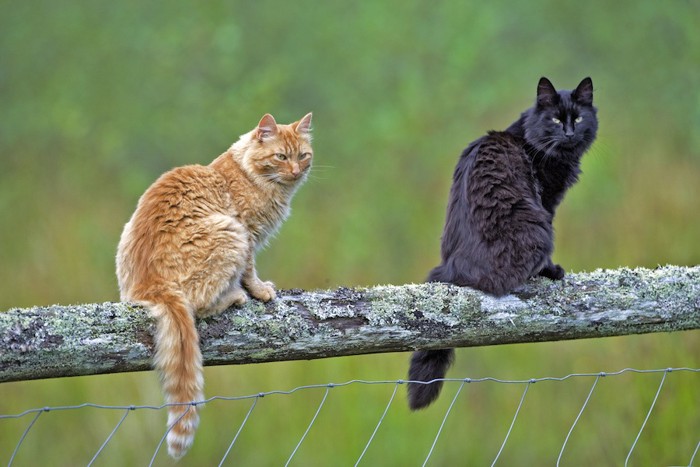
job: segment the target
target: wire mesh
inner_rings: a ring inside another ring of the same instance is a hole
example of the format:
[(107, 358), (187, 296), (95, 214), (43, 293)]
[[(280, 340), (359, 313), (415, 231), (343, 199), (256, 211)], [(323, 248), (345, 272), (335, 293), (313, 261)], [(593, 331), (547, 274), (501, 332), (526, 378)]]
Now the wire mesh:
[[(215, 401), (239, 401), (252, 400), (251, 405), (221, 460), (219, 466), (228, 458), (241, 433), (262, 399), (268, 396), (284, 396), (315, 389), (326, 389), (315, 412), (298, 442), (289, 456), (285, 465), (289, 465), (313, 428), (329, 397), (331, 390), (352, 385), (393, 385), (393, 391), (365, 446), (354, 465), (359, 465), (376, 436), (394, 402), (399, 387), (410, 382), (418, 384), (432, 384), (439, 381), (447, 383), (460, 383), (459, 387), (444, 414), (438, 430), (422, 465), (427, 465), (438, 445), (438, 441), (444, 434), (445, 424), (465, 385), (492, 382), (500, 384), (521, 385), (525, 386), (507, 432), (491, 465), (496, 465), (518, 420), (527, 395), (535, 383), (547, 381), (559, 382), (582, 378), (594, 378), (593, 383), (582, 406), (573, 422), (561, 447), (557, 460), (559, 465), (571, 437), (596, 389), (601, 378), (618, 376), (624, 374), (661, 374), (661, 379), (650, 406), (625, 459), (626, 466), (640, 441), (642, 433), (649, 422), (654, 408), (661, 395), (665, 383), (670, 374), (679, 372), (700, 373), (700, 368), (678, 368), (652, 369), (645, 370), (626, 368), (615, 372), (583, 373), (575, 373), (560, 377), (545, 377), (522, 380), (507, 380), (490, 377), (476, 378), (446, 378), (427, 382), (396, 380), (352, 380), (342, 383), (331, 383), (300, 386), (289, 390), (277, 390), (250, 395), (230, 397), (226, 396), (215, 396), (202, 401), (193, 401), (185, 405), (190, 407)], [(20, 437), (9, 459), (8, 466), (12, 465), (28, 434), (35, 427), (42, 415), (64, 411), (76, 411), (87, 408), (125, 412), (105, 440), (98, 448), (91, 460), (87, 461), (88, 466), (92, 465), (109, 443), (115, 437), (129, 415), (135, 411), (146, 410), (164, 410), (173, 403), (156, 406), (146, 405), (115, 406), (90, 403), (84, 403), (79, 405), (34, 408), (15, 414), (0, 414), (0, 424), (3, 420), (28, 418), (29, 422)], [(152, 465), (165, 439), (170, 428), (166, 428), (148, 465)], [(700, 449), (700, 441), (692, 453), (688, 453), (689, 465), (693, 465)]]

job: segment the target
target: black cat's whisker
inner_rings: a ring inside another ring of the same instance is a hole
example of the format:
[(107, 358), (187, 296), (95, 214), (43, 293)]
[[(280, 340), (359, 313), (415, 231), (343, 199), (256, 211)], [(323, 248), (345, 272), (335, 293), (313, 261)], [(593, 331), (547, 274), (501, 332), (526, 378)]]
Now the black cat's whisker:
[(541, 150), (545, 153), (545, 154), (550, 155), (550, 151), (556, 147), (559, 142), (559, 139), (553, 136), (552, 136), (547, 139), (544, 140), (540, 148), (537, 148)]
[(551, 151), (557, 147), (558, 141), (555, 137), (551, 137), (539, 145), (535, 145), (536, 153), (533, 158), (533, 163), (535, 163), (538, 168), (542, 168), (552, 157)]
[(614, 162), (614, 158), (610, 157), (614, 152), (611, 147), (604, 144), (596, 143), (596, 145), (591, 148), (590, 153), (592, 159), (596, 159), (597, 161), (601, 161), (600, 164), (607, 168), (610, 168)]
[(555, 138), (551, 136), (544, 138), (540, 141), (533, 142), (529, 142), (536, 150), (541, 151), (549, 144), (555, 141)]
[(552, 141), (546, 148), (544, 152), (547, 158), (548, 159), (552, 157), (553, 155), (553, 151), (557, 148), (558, 144), (558, 141)]

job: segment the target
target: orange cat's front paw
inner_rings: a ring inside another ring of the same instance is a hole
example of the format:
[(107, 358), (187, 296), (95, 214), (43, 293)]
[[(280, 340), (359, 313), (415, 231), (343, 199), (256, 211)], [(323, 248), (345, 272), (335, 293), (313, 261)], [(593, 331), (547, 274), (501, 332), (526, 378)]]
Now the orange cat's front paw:
[(247, 285), (247, 288), (251, 296), (255, 298), (264, 302), (267, 302), (276, 298), (276, 294), (274, 284), (269, 281), (262, 281), (258, 279), (252, 283)]

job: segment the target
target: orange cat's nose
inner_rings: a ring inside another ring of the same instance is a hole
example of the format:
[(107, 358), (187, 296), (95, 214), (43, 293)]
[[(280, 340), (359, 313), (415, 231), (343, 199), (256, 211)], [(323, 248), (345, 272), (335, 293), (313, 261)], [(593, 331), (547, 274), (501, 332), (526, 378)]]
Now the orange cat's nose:
[(294, 177), (297, 178), (301, 172), (300, 168), (298, 164), (294, 164), (292, 167), (292, 171), (291, 172)]

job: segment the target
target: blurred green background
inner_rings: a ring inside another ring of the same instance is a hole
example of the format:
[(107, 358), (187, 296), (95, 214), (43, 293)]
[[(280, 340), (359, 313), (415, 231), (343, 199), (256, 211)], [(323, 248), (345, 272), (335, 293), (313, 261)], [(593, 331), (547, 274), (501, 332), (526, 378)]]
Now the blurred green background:
[[(33, 1), (0, 3), (0, 308), (119, 300), (113, 259), (120, 232), (145, 188), (169, 167), (193, 163), (207, 164), (268, 112), (284, 123), (314, 111), (315, 169), (293, 203), (293, 214), (269, 248), (258, 256), (260, 276), (286, 289), (420, 282), (438, 261), (440, 237), (452, 171), (461, 149), (488, 129), (504, 129), (533, 101), (538, 77), (547, 75), (558, 88), (573, 88), (585, 75), (593, 78), (600, 121), (599, 139), (583, 161), (583, 174), (558, 211), (555, 259), (571, 272), (623, 266), (690, 265), (700, 264), (700, 3), (693, 1), (631, 1), (427, 2), (411, 0), (383, 2), (247, 2)], [(700, 367), (698, 332), (460, 350), (450, 376), (525, 378), (635, 368)], [(562, 465), (618, 465), (623, 462), (652, 401), (661, 375), (627, 375), (601, 380), (568, 445)], [(405, 378), (409, 354), (386, 354), (315, 361), (207, 368), (206, 395), (235, 396), (316, 383)], [(464, 387), (437, 445), (430, 465), (485, 465), (496, 456), (524, 387), (486, 383)], [(392, 385), (336, 387), (292, 465), (353, 465), (394, 390)], [(593, 380), (587, 379), (532, 386), (500, 460), (502, 465), (552, 465)], [(88, 402), (103, 404), (161, 404), (157, 375), (144, 373), (0, 384), (0, 415), (31, 408)], [(700, 436), (699, 374), (671, 373), (631, 460), (636, 465), (687, 465)], [(323, 395), (323, 389), (261, 399), (229, 458), (229, 465), (281, 465), (296, 445)], [(85, 465), (123, 414), (92, 409), (44, 414), (29, 433), (16, 459), (16, 465)], [(457, 385), (447, 385), (439, 402), (424, 412), (409, 414), (402, 387), (365, 458), (364, 465), (419, 465), (425, 457)], [(163, 433), (165, 413), (156, 411), (133, 412), (94, 465), (146, 465)], [(217, 465), (248, 410), (251, 402), (215, 402), (206, 407), (193, 449), (178, 465)], [(7, 462), (30, 418), (0, 421), (0, 462)], [(162, 452), (156, 465), (173, 464)]]

